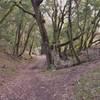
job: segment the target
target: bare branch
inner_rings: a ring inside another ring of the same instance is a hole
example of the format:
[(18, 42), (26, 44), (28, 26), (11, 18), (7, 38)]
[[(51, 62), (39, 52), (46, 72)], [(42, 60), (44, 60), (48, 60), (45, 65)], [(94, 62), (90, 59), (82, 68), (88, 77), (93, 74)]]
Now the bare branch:
[(36, 17), (34, 16), (36, 15), (31, 12), (26, 10), (21, 6), (18, 4), (16, 3), (18, 2), (13, 2), (15, 5), (16, 6), (24, 12), (34, 17)]
[(15, 4), (13, 4), (4, 16), (0, 21), (0, 24), (3, 22), (12, 11), (15, 6)]

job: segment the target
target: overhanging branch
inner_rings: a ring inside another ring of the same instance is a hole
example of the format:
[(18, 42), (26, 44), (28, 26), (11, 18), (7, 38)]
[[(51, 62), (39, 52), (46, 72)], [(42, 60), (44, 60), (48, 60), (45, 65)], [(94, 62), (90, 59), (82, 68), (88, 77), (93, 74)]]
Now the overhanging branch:
[(14, 5), (23, 11), (24, 12), (34, 17), (35, 17), (35, 14), (31, 13), (31, 12), (26, 10), (21, 6), (15, 2), (12, 3), (16, 4)]
[(0, 25), (12, 11), (15, 6), (15, 4), (13, 4), (4, 16), (0, 21)]
[[(58, 48), (62, 47), (70, 43), (71, 41), (67, 41), (67, 42), (60, 44), (56, 45), (57, 49)], [(75, 41), (81, 37), (83, 35), (81, 34), (77, 36), (78, 37), (73, 38), (73, 41)], [(51, 49), (53, 46), (54, 45), (51, 45)]]

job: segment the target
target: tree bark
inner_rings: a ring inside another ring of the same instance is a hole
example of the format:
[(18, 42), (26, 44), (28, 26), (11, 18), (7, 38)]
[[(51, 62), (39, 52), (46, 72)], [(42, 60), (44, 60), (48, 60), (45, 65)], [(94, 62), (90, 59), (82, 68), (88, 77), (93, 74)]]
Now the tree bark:
[(48, 68), (51, 68), (51, 65), (53, 65), (53, 61), (51, 51), (51, 49), (49, 45), (49, 40), (47, 34), (47, 32), (45, 26), (43, 22), (43, 17), (41, 13), (41, 11), (40, 11), (38, 6), (34, 6), (34, 4), (32, 4), (35, 14), (36, 21), (39, 27), (40, 32), (41, 34), (43, 46), (43, 48), (45, 48), (44, 52), (45, 52), (48, 66)]
[(29, 24), (29, 29), (27, 35), (26, 41), (25, 42), (24, 47), (22, 51), (18, 56), (22, 56), (25, 51), (25, 50), (27, 46), (30, 35), (34, 25), (32, 22), (30, 26)]
[(69, 10), (68, 19), (69, 25), (69, 29), (67, 34), (70, 41), (70, 45), (72, 52), (75, 57), (77, 61), (77, 63), (80, 63), (80, 60), (77, 54), (73, 45), (73, 41), (72, 28), (72, 22), (71, 18), (72, 14), (72, 0), (69, 0)]

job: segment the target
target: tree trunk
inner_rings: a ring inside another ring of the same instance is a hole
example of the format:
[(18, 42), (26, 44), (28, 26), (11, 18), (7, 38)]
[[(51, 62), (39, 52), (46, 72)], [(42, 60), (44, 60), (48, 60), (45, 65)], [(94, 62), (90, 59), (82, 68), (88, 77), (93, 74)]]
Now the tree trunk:
[(15, 40), (14, 48), (13, 55), (18, 56), (19, 52), (19, 47), (21, 36), (21, 27), (22, 23), (20, 23), (17, 27)]
[(69, 13), (68, 18), (69, 26), (68, 35), (67, 33), (69, 40), (70, 38), (70, 45), (72, 52), (72, 53), (75, 57), (77, 61), (77, 63), (80, 63), (80, 60), (77, 54), (73, 45), (73, 41), (72, 30), (72, 22), (71, 18), (72, 14), (72, 0), (69, 0)]
[(31, 55), (33, 46), (34, 40), (34, 35), (32, 41), (32, 42), (30, 46), (29, 55)]
[(35, 6), (32, 4), (34, 9), (36, 21), (39, 27), (40, 32), (41, 34), (43, 46), (44, 49), (45, 47), (45, 51), (44, 51), (46, 55), (47, 62), (48, 66), (48, 68), (51, 68), (51, 65), (53, 65), (53, 61), (51, 51), (51, 49), (49, 45), (49, 39), (48, 38), (46, 29), (43, 22), (43, 17), (39, 9), (39, 7)]
[(22, 51), (18, 56), (22, 56), (25, 51), (25, 49), (26, 49), (29, 38), (34, 25), (32, 22), (31, 25), (29, 27), (28, 34), (27, 32), (27, 37), (25, 42), (24, 47)]

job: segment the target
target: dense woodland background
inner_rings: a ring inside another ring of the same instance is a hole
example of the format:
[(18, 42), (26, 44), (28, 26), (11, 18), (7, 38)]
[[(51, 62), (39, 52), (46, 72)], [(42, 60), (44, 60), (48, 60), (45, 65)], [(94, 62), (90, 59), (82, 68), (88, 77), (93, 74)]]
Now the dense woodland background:
[(100, 0), (0, 0), (0, 100), (100, 100)]
[(72, 64), (78, 64), (82, 62), (80, 55), (82, 51), (86, 50), (88, 57), (88, 50), (91, 46), (100, 42), (99, 29), (100, 31), (100, 1), (98, 0), (48, 0), (41, 2), (43, 3), (35, 7), (31, 0), (0, 0), (0, 48), (7, 53), (12, 55), (16, 57), (20, 57), (24, 55), (25, 54), (27, 54), (31, 56), (33, 54), (46, 54), (48, 65), (51, 69), (52, 66), (56, 66), (62, 63), (67, 64), (69, 60)]

